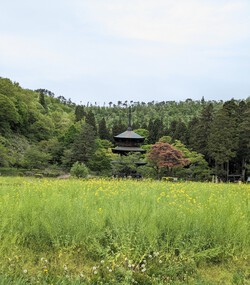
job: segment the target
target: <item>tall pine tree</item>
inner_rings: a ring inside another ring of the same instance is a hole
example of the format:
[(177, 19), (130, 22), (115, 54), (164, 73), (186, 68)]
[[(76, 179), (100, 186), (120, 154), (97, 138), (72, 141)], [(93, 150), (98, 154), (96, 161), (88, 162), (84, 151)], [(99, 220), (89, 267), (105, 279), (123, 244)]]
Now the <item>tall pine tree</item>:
[(249, 103), (245, 105), (244, 112), (241, 113), (241, 118), (242, 118), (239, 125), (239, 146), (237, 154), (238, 159), (239, 158), (241, 166), (242, 174), (243, 179), (245, 179), (247, 174), (247, 165), (250, 165), (250, 101)]
[(81, 120), (85, 115), (84, 106), (80, 105), (77, 105), (75, 108), (75, 121), (77, 122)]
[(91, 125), (94, 131), (96, 135), (97, 133), (97, 128), (96, 123), (95, 116), (92, 110), (90, 110), (86, 115), (85, 119), (86, 123), (90, 125), (90, 127)]
[(190, 147), (199, 153), (203, 154), (208, 162), (209, 160), (208, 141), (210, 134), (211, 127), (213, 120), (214, 112), (212, 103), (207, 105), (205, 105), (198, 120), (194, 119), (189, 125), (189, 147)]
[(102, 139), (111, 140), (111, 136), (108, 129), (107, 129), (105, 117), (104, 119), (103, 117), (99, 123), (99, 127), (98, 130), (99, 138)]
[(76, 137), (73, 143), (72, 148), (72, 161), (74, 162), (78, 161), (86, 164), (87, 165), (93, 155), (95, 151), (96, 147), (95, 141), (96, 137), (95, 131), (94, 131), (92, 126), (86, 123), (82, 125), (82, 127), (79, 134)]
[(229, 171), (229, 164), (231, 159), (235, 157), (238, 146), (239, 141), (237, 124), (238, 120), (237, 111), (238, 107), (232, 99), (231, 101), (225, 102), (222, 109), (218, 111), (211, 126), (211, 132), (208, 141), (208, 152), (210, 156), (214, 159), (215, 163), (216, 174), (225, 178), (228, 177)]

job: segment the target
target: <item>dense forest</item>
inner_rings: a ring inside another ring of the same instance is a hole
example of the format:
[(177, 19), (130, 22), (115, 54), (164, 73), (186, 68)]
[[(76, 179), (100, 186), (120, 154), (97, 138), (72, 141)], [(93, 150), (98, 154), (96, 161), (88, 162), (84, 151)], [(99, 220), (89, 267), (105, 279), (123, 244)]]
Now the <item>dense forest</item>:
[[(166, 140), (182, 152), (190, 160), (190, 164), (182, 168), (172, 170), (171, 174), (180, 178), (194, 180), (211, 180), (213, 175), (217, 176), (224, 180), (246, 179), (250, 174), (249, 166), (250, 162), (250, 97), (245, 100), (213, 101), (207, 101), (203, 99), (195, 101), (189, 99), (180, 102), (170, 101), (161, 101), (143, 102), (127, 101), (109, 102), (100, 106), (96, 104), (77, 105), (70, 100), (45, 89), (30, 90), (24, 89), (17, 83), (5, 78), (0, 78), (0, 170), (2, 174), (12, 171), (18, 174), (38, 173), (41, 175), (56, 176), (62, 173), (67, 173), (76, 162), (84, 163), (92, 175), (112, 175), (112, 161), (115, 157), (111, 150), (114, 143), (113, 136), (125, 131), (128, 125), (128, 105), (132, 111), (132, 127), (134, 131), (146, 138), (144, 148), (148, 149), (157, 142)], [(148, 164), (141, 170), (145, 176), (155, 177)], [(170, 175), (163, 171), (162, 176)]]

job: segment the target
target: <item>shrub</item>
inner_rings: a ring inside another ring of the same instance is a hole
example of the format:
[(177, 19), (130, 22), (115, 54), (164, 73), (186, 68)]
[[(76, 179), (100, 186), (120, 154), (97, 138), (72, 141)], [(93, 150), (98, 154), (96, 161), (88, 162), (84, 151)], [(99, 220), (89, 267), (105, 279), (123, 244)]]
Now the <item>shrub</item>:
[(89, 171), (85, 164), (83, 163), (81, 163), (77, 161), (77, 162), (74, 163), (70, 170), (70, 174), (73, 176), (77, 177), (78, 178), (86, 178), (89, 173)]

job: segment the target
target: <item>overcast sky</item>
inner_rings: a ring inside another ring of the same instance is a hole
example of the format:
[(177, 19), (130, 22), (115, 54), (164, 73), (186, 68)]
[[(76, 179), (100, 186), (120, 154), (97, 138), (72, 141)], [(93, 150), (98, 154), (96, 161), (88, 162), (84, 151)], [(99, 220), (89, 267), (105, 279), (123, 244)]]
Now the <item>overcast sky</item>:
[(250, 0), (53, 0), (9, 0), (1, 1), (0, 34), (0, 76), (19, 82), (23, 88), (34, 89), (45, 88), (76, 103), (96, 102), (100, 104), (128, 100), (149, 102), (153, 101), (184, 100), (188, 98), (199, 100), (204, 96), (206, 100), (214, 100), (245, 99), (250, 96)]

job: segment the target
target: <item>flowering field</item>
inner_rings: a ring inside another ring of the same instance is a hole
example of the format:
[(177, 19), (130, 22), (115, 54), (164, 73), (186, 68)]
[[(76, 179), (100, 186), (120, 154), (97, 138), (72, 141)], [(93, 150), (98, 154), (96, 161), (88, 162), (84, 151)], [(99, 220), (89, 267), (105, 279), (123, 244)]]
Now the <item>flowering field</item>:
[(1, 220), (0, 231), (1, 249), (0, 270), (0, 284), (133, 284), (250, 284), (249, 260), (250, 248), (250, 185), (236, 184), (184, 183), (175, 183), (154, 181), (112, 180), (71, 180), (12, 178), (0, 177), (0, 214)]

